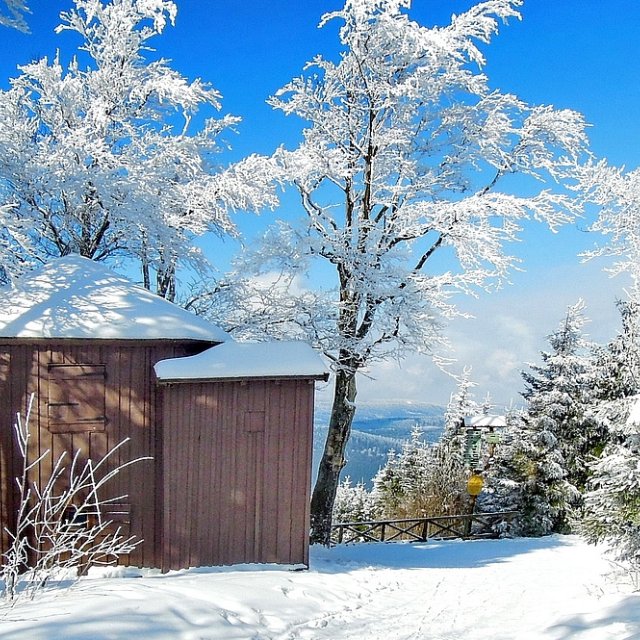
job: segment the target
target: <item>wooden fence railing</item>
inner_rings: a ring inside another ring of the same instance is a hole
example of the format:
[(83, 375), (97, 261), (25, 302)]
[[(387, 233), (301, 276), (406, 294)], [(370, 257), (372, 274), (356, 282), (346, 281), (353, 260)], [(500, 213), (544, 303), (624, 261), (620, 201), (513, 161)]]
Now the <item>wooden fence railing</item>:
[(473, 539), (498, 537), (493, 525), (503, 522), (509, 522), (519, 513), (516, 511), (505, 511), (501, 512), (402, 519), (393, 520), (338, 523), (332, 526), (332, 542), (336, 544), (358, 542), (423, 541), (430, 539), (451, 539), (456, 538)]

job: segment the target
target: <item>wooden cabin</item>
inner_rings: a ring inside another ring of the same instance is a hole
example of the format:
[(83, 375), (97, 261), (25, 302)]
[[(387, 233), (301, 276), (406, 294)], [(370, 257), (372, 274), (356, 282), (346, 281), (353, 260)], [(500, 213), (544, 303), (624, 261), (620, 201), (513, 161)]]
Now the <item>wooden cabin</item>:
[[(17, 508), (14, 480), (20, 471), (13, 428), (17, 411), (24, 413), (30, 394), (36, 394), (31, 420), (31, 457), (50, 449), (49, 464), (63, 451), (97, 460), (118, 443), (129, 438), (111, 464), (148, 456), (117, 475), (107, 489), (115, 496), (126, 495), (114, 516), (126, 530), (144, 540), (125, 562), (134, 565), (167, 569), (247, 562), (308, 563), (308, 528), (314, 381), (327, 378), (322, 361), (305, 343), (237, 344), (219, 328), (129, 282), (99, 264), (75, 255), (51, 261), (40, 272), (29, 274), (13, 288), (0, 290), (0, 521), (2, 551), (8, 543), (4, 528), (12, 529)], [(46, 464), (38, 481), (46, 479)]]

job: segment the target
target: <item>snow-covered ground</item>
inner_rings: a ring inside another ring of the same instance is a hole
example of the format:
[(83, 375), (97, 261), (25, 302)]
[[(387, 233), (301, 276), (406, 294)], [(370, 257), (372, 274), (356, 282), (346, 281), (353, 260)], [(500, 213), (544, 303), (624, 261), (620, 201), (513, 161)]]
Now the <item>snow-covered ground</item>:
[(459, 640), (635, 640), (640, 639), (640, 597), (622, 575), (612, 575), (613, 568), (599, 548), (589, 547), (575, 537), (552, 537), (538, 539), (410, 544), (384, 544), (344, 546), (331, 549), (313, 548), (310, 571), (294, 571), (272, 566), (197, 569), (164, 575), (130, 569), (113, 569), (108, 576), (83, 578), (72, 590), (46, 594), (35, 602), (21, 603), (0, 618), (0, 638), (15, 640), (75, 640), (134, 639), (138, 640), (273, 639)]

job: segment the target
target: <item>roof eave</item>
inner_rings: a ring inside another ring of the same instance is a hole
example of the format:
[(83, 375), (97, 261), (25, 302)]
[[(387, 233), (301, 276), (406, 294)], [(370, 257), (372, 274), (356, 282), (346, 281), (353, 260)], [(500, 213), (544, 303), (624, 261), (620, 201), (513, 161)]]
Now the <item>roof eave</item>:
[(157, 378), (156, 382), (160, 385), (181, 384), (190, 384), (220, 382), (247, 382), (255, 380), (278, 381), (305, 380), (314, 381), (328, 381), (330, 374), (326, 372), (321, 374), (272, 375), (233, 376), (233, 377), (220, 376), (184, 378)]

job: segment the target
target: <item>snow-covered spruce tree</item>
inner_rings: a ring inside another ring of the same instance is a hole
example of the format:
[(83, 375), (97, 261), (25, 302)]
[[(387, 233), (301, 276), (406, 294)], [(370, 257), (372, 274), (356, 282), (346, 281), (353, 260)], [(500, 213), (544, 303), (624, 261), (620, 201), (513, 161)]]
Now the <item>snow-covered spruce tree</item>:
[(3, 0), (0, 3), (0, 26), (11, 27), (26, 32), (28, 31), (28, 26), (25, 19), (25, 14), (30, 12), (26, 3), (22, 0)]
[(442, 439), (449, 439), (460, 438), (463, 436), (462, 431), (463, 420), (468, 417), (480, 413), (480, 407), (474, 399), (472, 389), (477, 385), (471, 379), (471, 367), (465, 367), (462, 374), (458, 379), (456, 391), (452, 394), (444, 416), (444, 422), (445, 424)]
[(378, 509), (375, 502), (373, 494), (367, 490), (363, 482), (353, 485), (350, 477), (347, 476), (340, 482), (334, 504), (333, 521), (343, 523), (358, 522), (375, 520), (378, 515)]
[[(595, 405), (607, 404), (635, 396), (640, 390), (640, 302), (631, 298), (623, 301), (618, 301), (617, 305), (621, 320), (621, 327), (619, 333), (606, 346), (599, 346), (594, 349), (594, 373), (595, 377), (593, 393)], [(604, 423), (604, 430), (610, 425), (614, 427), (619, 423), (610, 422), (607, 411), (599, 411), (598, 416)], [(615, 411), (612, 415), (618, 417), (621, 412)]]
[(459, 378), (456, 390), (451, 396), (444, 417), (444, 428), (438, 446), (447, 451), (449, 455), (454, 456), (457, 460), (457, 465), (464, 469), (467, 465), (465, 458), (468, 434), (464, 422), (465, 418), (481, 414), (484, 408), (475, 400), (472, 390), (476, 385), (471, 379), (471, 367), (465, 367), (462, 374)]
[[(307, 66), (305, 74), (286, 85), (270, 101), (275, 108), (304, 120), (303, 142), (293, 151), (281, 149), (275, 156), (283, 180), (297, 191), (304, 216), (299, 222), (281, 221), (238, 266), (236, 296), (218, 319), (243, 336), (292, 335), (311, 341), (333, 362), (335, 373), (334, 397), (327, 440), (312, 498), (312, 541), (329, 543), (331, 514), (356, 406), (357, 374), (373, 362), (411, 352), (431, 352), (441, 339), (440, 326), (454, 311), (449, 295), (491, 286), (505, 276), (516, 259), (505, 252), (505, 246), (517, 238), (521, 221), (532, 217), (555, 227), (573, 218), (575, 201), (544, 186), (545, 181), (558, 181), (570, 174), (586, 143), (583, 117), (572, 111), (529, 105), (510, 94), (491, 89), (481, 69), (485, 60), (478, 46), (489, 43), (500, 21), (516, 16), (521, 0), (488, 0), (453, 18), (448, 26), (429, 28), (409, 19), (410, 0), (347, 0), (343, 8), (322, 17), (322, 28), (341, 20), (339, 36), (343, 51), (335, 61), (317, 55)], [(503, 178), (515, 174), (532, 177), (533, 189), (525, 196), (515, 194)], [(325, 287), (311, 291), (300, 284), (314, 267), (322, 268)], [(277, 278), (264, 277), (275, 270)]]
[(139, 260), (145, 285), (166, 297), (174, 298), (176, 268), (186, 264), (201, 271), (207, 264), (193, 244), (194, 237), (210, 231), (220, 234), (233, 233), (235, 228), (228, 214), (233, 210), (255, 210), (276, 201), (265, 162), (255, 155), (223, 170), (213, 165), (220, 135), (240, 121), (236, 116), (209, 117), (199, 129), (194, 129), (194, 117), (200, 112), (220, 110), (220, 94), (199, 80), (189, 81), (170, 67), (168, 61), (154, 57), (149, 43), (176, 17), (176, 4), (170, 1), (118, 0), (105, 4), (99, 0), (74, 0), (74, 8), (62, 14), (58, 32), (69, 31), (82, 37), (78, 55), (64, 68), (60, 53), (20, 67), (21, 75), (11, 81), (11, 89), (0, 92), (0, 204), (12, 205), (0, 210), (0, 265), (9, 276), (54, 256), (76, 253), (97, 260), (117, 256)]
[(607, 413), (607, 420), (611, 426), (611, 438), (601, 457), (594, 462), (588, 491), (584, 498), (584, 513), (580, 526), (580, 532), (591, 543), (608, 542), (618, 560), (625, 563), (637, 575), (640, 571), (640, 396), (634, 396), (602, 406), (602, 411)]
[(584, 305), (582, 301), (569, 308), (559, 328), (549, 336), (550, 351), (541, 353), (542, 365), (530, 364), (530, 372), (522, 372), (526, 388), (522, 395), (528, 404), (521, 418), (518, 436), (509, 453), (512, 459), (509, 465), (512, 475), (507, 478), (520, 484), (520, 503), (518, 507), (521, 512), (520, 532), (529, 535), (544, 535), (554, 531), (565, 532), (569, 530), (571, 515), (579, 505), (588, 474), (588, 465), (596, 425), (590, 414), (593, 382), (588, 345), (583, 336)]
[[(502, 441), (495, 449), (491, 465), (486, 469), (484, 476), (486, 483), (484, 489), (478, 497), (476, 505), (476, 511), (484, 513), (493, 513), (501, 511), (517, 511), (521, 508), (524, 482), (528, 479), (531, 466), (521, 442), (523, 434), (524, 413), (522, 409), (511, 407), (505, 415), (506, 425), (502, 432)], [(504, 535), (520, 535), (520, 522), (498, 522), (494, 527), (497, 533)]]
[(604, 431), (610, 434), (601, 456), (594, 464), (585, 501), (582, 531), (591, 542), (609, 541), (620, 559), (627, 561), (635, 572), (640, 571), (640, 471), (639, 465), (640, 417), (637, 410), (637, 398), (640, 393), (640, 169), (628, 171), (608, 166), (605, 162), (583, 166), (578, 187), (587, 192), (588, 199), (599, 206), (599, 215), (592, 228), (608, 237), (608, 242), (585, 255), (589, 258), (601, 256), (613, 257), (615, 261), (609, 271), (613, 274), (625, 272), (631, 276), (632, 284), (628, 300), (617, 303), (622, 321), (621, 331), (611, 343), (595, 351), (596, 381), (595, 396), (596, 414)]
[(457, 438), (452, 439), (444, 438), (430, 446), (430, 460), (428, 471), (427, 494), (429, 498), (427, 514), (436, 515), (455, 515), (467, 513), (469, 505), (469, 498), (466, 488), (469, 472), (464, 460), (464, 453)]
[(410, 441), (406, 443), (399, 454), (392, 452), (386, 464), (375, 477), (373, 495), (379, 511), (385, 518), (408, 518), (459, 514), (464, 512), (465, 490), (467, 475), (460, 452), (453, 441), (446, 440), (430, 445), (423, 441), (421, 431), (417, 427), (412, 433)]
[(528, 388), (523, 394), (528, 403), (528, 415), (544, 413), (552, 417), (556, 423), (554, 430), (558, 437), (560, 451), (565, 461), (567, 480), (581, 492), (584, 488), (589, 475), (588, 464), (593, 456), (601, 451), (603, 444), (601, 428), (593, 416), (594, 388), (596, 384), (596, 376), (592, 356), (593, 345), (586, 340), (583, 331), (585, 321), (583, 300), (569, 307), (564, 320), (558, 329), (548, 338), (552, 351), (541, 354), (543, 365), (530, 365), (531, 373), (524, 372), (523, 376)]
[(558, 438), (554, 431), (555, 424), (552, 418), (544, 414), (534, 417), (525, 412), (519, 431), (519, 440), (512, 450), (513, 459), (510, 466), (516, 471), (515, 479), (519, 486), (519, 502), (517, 507), (520, 512), (517, 527), (519, 535), (535, 536), (546, 535), (555, 531), (568, 532), (568, 516), (572, 507), (578, 500), (580, 495), (576, 488), (566, 480), (565, 460), (561, 455)]
[[(640, 386), (640, 355), (638, 351), (639, 330), (638, 321), (640, 302), (640, 169), (629, 171), (609, 166), (603, 161), (596, 164), (586, 164), (578, 170), (579, 180), (576, 186), (585, 193), (587, 200), (599, 206), (598, 218), (590, 229), (607, 237), (607, 242), (583, 255), (588, 259), (605, 256), (614, 259), (613, 265), (605, 269), (612, 275), (626, 273), (630, 275), (632, 283), (628, 299), (617, 303), (621, 318), (621, 331), (608, 345), (594, 349), (594, 364), (597, 374), (594, 393), (596, 401), (605, 403), (630, 397), (638, 393)], [(607, 414), (601, 412), (602, 419), (607, 420)]]
[(595, 406), (597, 418), (604, 432), (608, 433), (608, 441), (601, 454), (591, 467), (592, 473), (584, 499), (584, 511), (580, 531), (592, 543), (607, 541), (611, 545), (618, 559), (628, 563), (634, 572), (640, 571), (640, 412), (638, 411), (640, 395), (640, 303), (633, 299), (618, 303), (622, 321), (621, 331), (607, 346), (597, 349), (595, 358), (597, 373), (596, 398)]
[(381, 516), (385, 517), (389, 514), (394, 514), (398, 512), (405, 496), (405, 489), (401, 480), (399, 469), (398, 454), (395, 450), (390, 450), (385, 465), (381, 467), (373, 479), (373, 494), (377, 510)]
[(405, 443), (400, 453), (390, 452), (387, 462), (379, 471), (373, 479), (374, 488), (373, 492), (378, 509), (385, 518), (400, 518), (425, 515), (421, 504), (426, 494), (428, 468), (430, 456), (429, 447), (422, 439), (422, 434), (419, 428), (415, 427), (412, 432), (410, 440)]

